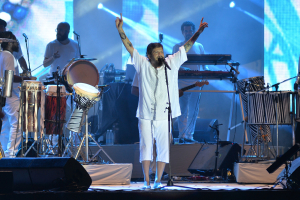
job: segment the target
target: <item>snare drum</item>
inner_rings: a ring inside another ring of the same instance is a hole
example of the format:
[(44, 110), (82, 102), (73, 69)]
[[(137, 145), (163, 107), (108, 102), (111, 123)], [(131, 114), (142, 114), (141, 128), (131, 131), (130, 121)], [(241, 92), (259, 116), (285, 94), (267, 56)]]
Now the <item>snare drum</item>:
[[(29, 132), (37, 132), (37, 123), (38, 125), (37, 117), (39, 108), (43, 107), (44, 105), (44, 99), (41, 94), (42, 92), (43, 94), (43, 86), (41, 82), (33, 80), (25, 80), (22, 82), (21, 91), (20, 89), (21, 97), (21, 105), (23, 118), (22, 123), (23, 121), (23, 129), (26, 133)], [(21, 123), (20, 121), (19, 124)]]
[[(63, 133), (63, 124), (65, 123), (66, 111), (66, 91), (65, 86), (61, 85), (59, 86), (60, 88), (60, 108), (59, 110), (60, 118), (58, 119), (57, 112), (58, 107), (57, 86), (55, 85), (47, 85), (46, 91), (46, 95), (45, 106), (46, 104), (45, 111), (45, 124), (46, 134), (50, 135), (53, 134), (58, 134), (62, 135)], [(60, 128), (58, 128), (58, 122), (59, 120), (60, 124)], [(57, 123), (56, 124), (56, 120), (58, 120)]]
[(69, 64), (64, 67), (63, 71), (63, 75), (67, 76), (66, 77), (66, 80), (70, 87), (71, 87), (76, 83), (84, 83), (94, 86), (98, 85), (99, 79), (99, 73), (95, 65), (92, 63), (88, 61), (84, 60), (78, 60), (74, 62), (72, 62), (69, 66)]
[(264, 124), (275, 125), (276, 123), (276, 103), (275, 98), (278, 97), (278, 124), (282, 125), (287, 124), (285, 125), (290, 125), (291, 123), (290, 108), (290, 94), (292, 94), (288, 91), (284, 91), (278, 92), (271, 91), (269, 92), (259, 92), (257, 93), (253, 92), (249, 92), (249, 99), (248, 108), (249, 112), (248, 117), (248, 124)]

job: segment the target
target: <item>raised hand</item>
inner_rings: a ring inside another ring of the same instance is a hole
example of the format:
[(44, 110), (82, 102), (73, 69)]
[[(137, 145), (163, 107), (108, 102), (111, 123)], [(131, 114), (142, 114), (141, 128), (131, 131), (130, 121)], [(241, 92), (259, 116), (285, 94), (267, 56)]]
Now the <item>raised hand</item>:
[(199, 28), (200, 33), (202, 33), (204, 29), (208, 27), (208, 23), (204, 22), (203, 24), (203, 19), (205, 18), (202, 17)]
[(118, 29), (122, 28), (123, 24), (122, 13), (120, 13), (121, 18), (117, 17), (115, 21), (116, 25), (117, 30)]

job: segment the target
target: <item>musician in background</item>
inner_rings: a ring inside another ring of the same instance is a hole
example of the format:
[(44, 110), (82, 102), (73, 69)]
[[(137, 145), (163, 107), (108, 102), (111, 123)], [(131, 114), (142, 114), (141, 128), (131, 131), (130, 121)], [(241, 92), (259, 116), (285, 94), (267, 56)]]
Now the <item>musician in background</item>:
[[(178, 117), (178, 124), (180, 143), (194, 143), (196, 142), (193, 138), (197, 117), (198, 116), (201, 93), (193, 92), (186, 92), (179, 100), (180, 102), (181, 116)], [(180, 46), (184, 45), (195, 33), (195, 25), (189, 21), (185, 21), (181, 26), (181, 31), (184, 38), (184, 41), (175, 45), (172, 53), (173, 54), (178, 51)], [(187, 54), (203, 54), (205, 53), (203, 45), (197, 42), (196, 41)], [(196, 71), (205, 70), (210, 70), (204, 65), (184, 65), (178, 70), (198, 70)], [(185, 79), (179, 79), (178, 84), (178, 88), (182, 88), (193, 84), (198, 80)], [(195, 90), (201, 89), (198, 86)]]
[(62, 22), (58, 24), (56, 31), (57, 32), (56, 36), (56, 40), (53, 41), (47, 44), (47, 45), (44, 57), (43, 65), (46, 67), (50, 66), (50, 75), (52, 75), (52, 72), (58, 71), (57, 70), (58, 65), (60, 67), (60, 71), (62, 71), (64, 67), (71, 59), (80, 57), (79, 52), (78, 43), (75, 41), (69, 38), (68, 37), (70, 31), (70, 27), (69, 23), (65, 22)]
[[(20, 44), (18, 45), (19, 47), (17, 48), (19, 48), (18, 52), (13, 52), (14, 58), (15, 56), (16, 60), (18, 60), (19, 63), (21, 68), (22, 68), (23, 72), (29, 71), (28, 70), (27, 64), (23, 56)], [(0, 19), (0, 32), (5, 32), (6, 30), (7, 22), (2, 19)]]
[[(19, 104), (20, 97), (19, 99), (19, 89), (18, 87), (20, 82), (24, 80), (36, 80), (36, 77), (19, 77), (19, 71), (17, 62), (14, 56), (13, 57), (13, 52), (17, 52), (19, 49), (19, 42), (2, 42), (1, 47), (4, 50), (0, 52), (0, 77), (4, 77), (5, 70), (14, 70), (14, 80), (12, 92), (12, 97), (6, 98), (6, 104), (3, 108), (5, 115), (4, 122), (9, 126), (4, 126), (0, 134), (6, 136), (6, 133), (9, 132), (8, 137), (7, 149), (5, 151), (5, 157), (14, 157), (18, 151), (18, 147), (21, 141), (21, 134), (20, 129), (17, 133), (18, 118)], [(16, 40), (16, 38), (11, 32), (7, 31), (7, 32), (0, 32), (0, 38), (6, 38)], [(5, 131), (8, 130), (10, 131)]]

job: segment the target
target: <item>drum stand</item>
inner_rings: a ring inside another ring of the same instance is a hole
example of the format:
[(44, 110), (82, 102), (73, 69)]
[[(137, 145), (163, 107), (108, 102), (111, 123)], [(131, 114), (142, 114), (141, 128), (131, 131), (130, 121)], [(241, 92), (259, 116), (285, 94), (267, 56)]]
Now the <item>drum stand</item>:
[[(77, 152), (75, 158), (76, 160), (78, 157), (78, 155), (82, 148), (84, 141), (86, 142), (85, 145), (85, 157), (82, 158), (86, 161), (84, 162), (88, 162), (92, 160), (102, 151), (112, 163), (115, 163), (110, 157), (104, 150), (91, 135), (91, 134), (88, 133), (88, 117), (87, 110), (85, 110), (84, 113), (86, 119), (85, 120), (85, 134), (82, 139)], [(89, 153), (88, 155), (89, 149), (88, 151), (89, 145), (88, 143), (89, 139), (90, 138), (91, 138), (95, 144), (99, 147), (99, 149), (94, 155), (90, 160), (89, 158)]]

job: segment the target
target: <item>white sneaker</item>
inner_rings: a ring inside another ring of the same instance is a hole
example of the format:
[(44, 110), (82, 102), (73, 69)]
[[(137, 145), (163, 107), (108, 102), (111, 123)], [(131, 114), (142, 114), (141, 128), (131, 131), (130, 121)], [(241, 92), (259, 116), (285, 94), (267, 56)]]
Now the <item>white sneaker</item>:
[(144, 182), (144, 186), (141, 188), (144, 190), (150, 190), (151, 188), (151, 186), (146, 184), (148, 183), (145, 181)]
[(162, 185), (161, 182), (156, 183), (158, 182), (154, 182), (154, 184), (153, 188), (156, 189), (160, 189), (164, 187)]

